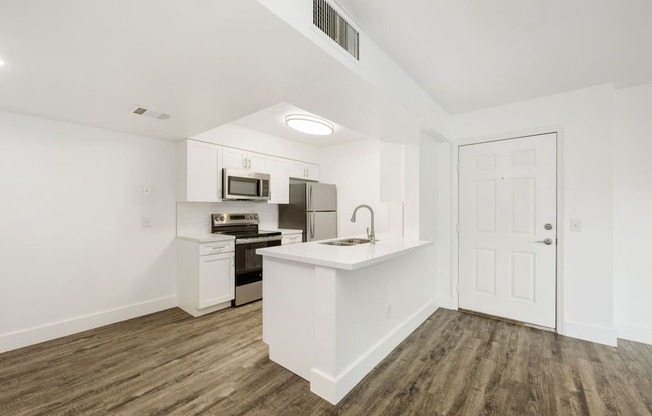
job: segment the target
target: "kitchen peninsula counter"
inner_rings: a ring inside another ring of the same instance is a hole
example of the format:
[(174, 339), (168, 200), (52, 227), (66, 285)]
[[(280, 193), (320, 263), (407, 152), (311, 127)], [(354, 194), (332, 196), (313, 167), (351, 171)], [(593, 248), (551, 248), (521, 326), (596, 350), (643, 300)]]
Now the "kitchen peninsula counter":
[(309, 381), (313, 392), (332, 403), (337, 403), (367, 374), (437, 309), (433, 246), (431, 242), (401, 240), (381, 235), (375, 246), (369, 243), (350, 246), (335, 246), (313, 242), (260, 249), (256, 253), (263, 256), (263, 341), (269, 345), (270, 359)]
[[(346, 270), (355, 270), (405, 254), (418, 248), (432, 244), (428, 241), (411, 241), (388, 238), (380, 238), (375, 245), (367, 243), (350, 246), (336, 246), (313, 242), (301, 244), (287, 245), (268, 248), (258, 250), (257, 254), (278, 259), (287, 260), (303, 263)], [(365, 237), (352, 237), (356, 239)], [(333, 240), (342, 240), (338, 238)]]

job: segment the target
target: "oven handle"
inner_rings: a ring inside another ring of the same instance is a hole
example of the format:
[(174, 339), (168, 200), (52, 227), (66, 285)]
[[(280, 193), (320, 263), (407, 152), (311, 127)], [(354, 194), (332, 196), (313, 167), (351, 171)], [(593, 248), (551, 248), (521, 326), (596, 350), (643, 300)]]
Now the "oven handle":
[(263, 242), (274, 241), (278, 241), (282, 240), (282, 235), (278, 235), (280, 236), (267, 237), (251, 238), (240, 239), (236, 239), (236, 240), (235, 244), (238, 245), (254, 243)]

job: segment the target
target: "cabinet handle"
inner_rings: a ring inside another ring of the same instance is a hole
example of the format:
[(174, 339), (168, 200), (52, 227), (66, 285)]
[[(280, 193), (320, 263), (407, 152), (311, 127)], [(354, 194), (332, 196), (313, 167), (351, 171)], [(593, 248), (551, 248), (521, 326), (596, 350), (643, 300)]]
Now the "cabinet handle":
[(228, 247), (223, 245), (221, 246), (215, 246), (211, 247), (212, 250), (221, 249)]
[(205, 262), (212, 262), (221, 261), (224, 259), (213, 259), (209, 260), (205, 260)]
[(248, 166), (247, 166), (250, 170), (251, 166), (251, 160), (249, 157), (247, 164), (248, 162)]

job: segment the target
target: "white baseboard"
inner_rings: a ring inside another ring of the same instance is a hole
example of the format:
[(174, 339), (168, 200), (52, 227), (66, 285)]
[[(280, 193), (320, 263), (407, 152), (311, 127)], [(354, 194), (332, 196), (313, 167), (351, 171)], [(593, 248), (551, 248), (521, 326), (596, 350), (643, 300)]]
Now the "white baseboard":
[(0, 334), (0, 352), (3, 352), (35, 344), (95, 328), (141, 316), (171, 308), (177, 305), (177, 296), (169, 296), (106, 311), (99, 312), (61, 321), (4, 334)]
[(617, 336), (615, 328), (598, 326), (574, 321), (570, 321), (566, 320), (565, 325), (564, 333), (563, 335), (611, 346), (617, 346)]
[(379, 363), (433, 313), (438, 309), (437, 301), (433, 300), (419, 309), (373, 346), (357, 360), (339, 374), (335, 380), (312, 368), (310, 377), (311, 391), (335, 405), (351, 390)]
[(620, 321), (615, 321), (614, 325), (617, 331), (618, 337), (624, 339), (648, 344), (652, 344), (652, 326), (640, 325), (642, 324), (627, 323)]

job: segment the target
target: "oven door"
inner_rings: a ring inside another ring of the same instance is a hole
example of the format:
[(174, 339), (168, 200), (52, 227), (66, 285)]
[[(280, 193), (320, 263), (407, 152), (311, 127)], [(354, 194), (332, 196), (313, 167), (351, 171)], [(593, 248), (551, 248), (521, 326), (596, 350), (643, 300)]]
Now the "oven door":
[(236, 294), (234, 302), (235, 307), (262, 298), (263, 257), (255, 253), (257, 249), (281, 245), (282, 236), (276, 236), (270, 238), (258, 239), (254, 242), (248, 243), (236, 240), (235, 265), (235, 278)]

